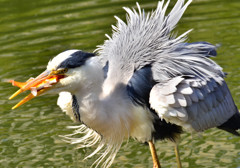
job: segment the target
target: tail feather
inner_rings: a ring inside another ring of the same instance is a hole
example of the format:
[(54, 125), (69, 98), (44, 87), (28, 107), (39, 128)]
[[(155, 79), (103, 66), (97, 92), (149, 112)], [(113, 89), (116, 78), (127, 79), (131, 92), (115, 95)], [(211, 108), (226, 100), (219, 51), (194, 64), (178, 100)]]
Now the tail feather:
[(222, 125), (218, 126), (218, 128), (226, 131), (238, 136), (240, 136), (240, 135), (237, 131), (239, 128), (240, 130), (240, 114), (237, 109), (237, 113), (236, 113), (229, 119), (224, 123)]

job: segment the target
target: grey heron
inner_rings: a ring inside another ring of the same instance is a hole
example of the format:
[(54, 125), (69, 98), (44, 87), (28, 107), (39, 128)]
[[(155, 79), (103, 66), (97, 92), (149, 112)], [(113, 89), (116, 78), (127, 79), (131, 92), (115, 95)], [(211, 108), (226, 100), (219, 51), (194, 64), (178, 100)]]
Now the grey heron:
[(216, 56), (216, 47), (209, 43), (204, 42), (186, 43), (188, 31), (179, 36), (175, 36), (172, 32), (191, 1), (178, 0), (169, 14), (165, 15), (169, 2), (159, 2), (156, 10), (151, 13), (145, 13), (137, 3), (138, 10), (125, 8), (128, 15), (126, 23), (117, 17), (117, 25), (113, 27), (113, 33), (111, 37), (107, 35), (108, 39), (93, 54), (79, 50), (70, 50), (60, 53), (49, 62), (45, 71), (36, 78), (31, 78), (25, 83), (11, 81), (13, 85), (21, 88), (9, 98), (11, 99), (27, 89), (32, 92), (16, 105), (13, 109), (37, 96), (45, 94), (59, 94), (58, 105), (76, 122), (81, 123), (74, 134), (81, 133), (86, 134), (79, 138), (75, 138), (71, 136), (65, 136), (66, 140), (72, 143), (77, 143), (84, 147), (90, 147), (98, 143), (98, 147), (88, 158), (103, 150), (102, 155), (93, 163), (96, 167), (100, 164), (104, 167), (110, 167), (123, 141), (129, 138), (133, 138), (141, 142), (148, 142), (152, 153), (155, 168), (160, 166), (153, 143), (157, 140), (169, 139), (176, 142), (183, 130), (191, 132), (200, 132), (213, 127), (217, 127), (239, 136), (237, 131), (240, 127), (240, 116), (227, 85), (224, 80), (225, 74), (220, 66), (208, 57)]

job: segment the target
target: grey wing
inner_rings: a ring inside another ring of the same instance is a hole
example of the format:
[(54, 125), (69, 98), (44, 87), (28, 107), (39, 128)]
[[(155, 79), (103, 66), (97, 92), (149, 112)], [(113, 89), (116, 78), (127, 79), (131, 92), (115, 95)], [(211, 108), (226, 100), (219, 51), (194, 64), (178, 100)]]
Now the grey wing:
[(171, 79), (163, 83), (159, 83), (155, 85), (152, 89), (150, 93), (150, 103), (152, 108), (156, 111), (160, 118), (162, 118), (169, 122), (179, 125), (183, 127), (187, 130), (202, 131), (210, 128), (219, 126), (226, 122), (230, 118), (236, 113), (239, 113), (235, 105), (229, 90), (223, 78), (219, 77), (218, 81), (210, 77), (206, 82), (192, 75), (187, 75), (185, 76), (178, 76)]
[(104, 84), (103, 88), (108, 87), (113, 88), (120, 84), (127, 84), (136, 70), (139, 70), (145, 67), (150, 65), (154, 62), (161, 62), (168, 58), (169, 52), (170, 52), (178, 47), (178, 45), (185, 41), (186, 36), (189, 31), (175, 38), (171, 32), (176, 26), (177, 22), (179, 21), (187, 7), (191, 2), (191, 0), (188, 0), (185, 4), (183, 0), (179, 0), (176, 4), (174, 8), (165, 16), (166, 11), (169, 4), (169, 1), (164, 4), (164, 1), (159, 2), (156, 10), (150, 13), (145, 13), (137, 3), (138, 11), (134, 9), (124, 8), (127, 13), (127, 21), (126, 23), (117, 17), (116, 16), (117, 22), (116, 26), (113, 26), (113, 32), (112, 37), (107, 35), (108, 39), (96, 50), (101, 57), (104, 64), (108, 61), (108, 70)]

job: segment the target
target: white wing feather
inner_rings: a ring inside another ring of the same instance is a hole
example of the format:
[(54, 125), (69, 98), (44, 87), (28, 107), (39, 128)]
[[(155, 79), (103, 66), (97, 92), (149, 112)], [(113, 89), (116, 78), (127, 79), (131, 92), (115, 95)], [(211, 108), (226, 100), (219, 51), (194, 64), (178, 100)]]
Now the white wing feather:
[[(197, 78), (184, 78), (184, 76), (176, 77), (165, 83), (164, 86), (160, 84), (156, 84), (152, 89), (150, 95), (150, 103), (152, 108), (157, 112), (159, 116), (167, 121), (184, 127), (185, 129), (193, 131), (202, 131), (210, 128), (219, 126), (228, 120), (233, 114), (237, 112), (234, 102), (232, 98), (229, 90), (225, 82), (221, 78), (221, 82), (217, 83), (214, 79), (210, 79), (207, 83), (200, 84), (201, 80)], [(167, 95), (165, 89), (170, 88), (171, 86), (176, 91)], [(174, 83), (173, 81), (179, 81)], [(166, 100), (168, 99), (174, 99), (172, 100)], [(198, 85), (195, 84), (198, 83)]]

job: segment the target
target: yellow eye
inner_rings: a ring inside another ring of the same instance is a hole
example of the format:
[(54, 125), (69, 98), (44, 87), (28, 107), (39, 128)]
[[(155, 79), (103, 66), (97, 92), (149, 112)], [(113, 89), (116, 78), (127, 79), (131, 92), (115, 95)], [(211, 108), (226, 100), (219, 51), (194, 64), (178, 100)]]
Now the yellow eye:
[(66, 67), (65, 69), (61, 69), (60, 68), (59, 73), (63, 74), (67, 72), (68, 70)]
[(63, 75), (69, 70), (66, 68), (62, 69), (54, 70), (53, 69), (52, 74), (57, 75)]

